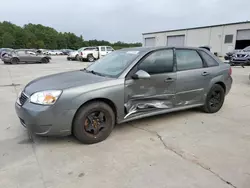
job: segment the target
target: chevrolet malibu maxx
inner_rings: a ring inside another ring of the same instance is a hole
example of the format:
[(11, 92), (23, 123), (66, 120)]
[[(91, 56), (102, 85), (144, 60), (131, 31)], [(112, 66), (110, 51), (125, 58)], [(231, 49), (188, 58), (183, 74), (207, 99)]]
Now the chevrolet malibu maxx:
[(87, 144), (91, 144), (103, 141), (109, 136), (113, 129), (114, 125), (133, 120), (150, 116), (198, 107), (207, 113), (214, 113), (220, 110), (224, 102), (225, 97), (231, 89), (232, 82), (231, 69), (229, 65), (222, 62), (210, 52), (202, 48), (179, 48), (160, 47), (156, 48), (136, 48), (124, 49), (113, 52), (84, 69), (51, 75), (36, 79), (27, 84), (20, 93), (15, 104), (16, 112), (22, 125), (26, 127), (35, 134), (45, 136), (56, 136), (60, 135), (64, 136), (72, 134), (81, 142)]

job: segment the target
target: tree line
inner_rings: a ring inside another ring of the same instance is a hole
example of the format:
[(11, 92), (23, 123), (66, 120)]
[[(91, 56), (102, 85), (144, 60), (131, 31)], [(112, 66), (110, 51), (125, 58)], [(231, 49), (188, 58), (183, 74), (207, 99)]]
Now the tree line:
[(111, 43), (109, 41), (101, 40), (93, 40), (85, 41), (82, 35), (77, 37), (74, 33), (68, 32), (58, 32), (53, 28), (41, 25), (42, 24), (30, 24), (32, 23), (27, 24), (22, 27), (16, 25), (6, 21), (0, 23), (0, 48), (12, 48), (17, 49), (24, 48), (47, 49), (78, 49), (82, 47), (89, 46), (97, 46), (104, 45), (111, 46), (115, 49), (118, 49), (130, 47), (138, 47), (143, 45), (140, 43), (126, 43), (118, 41), (119, 42)]

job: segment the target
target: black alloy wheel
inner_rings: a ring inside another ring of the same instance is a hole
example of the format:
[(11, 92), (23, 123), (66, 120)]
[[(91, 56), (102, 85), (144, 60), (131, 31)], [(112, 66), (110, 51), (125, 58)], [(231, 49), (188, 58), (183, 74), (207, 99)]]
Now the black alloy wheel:
[(208, 113), (215, 113), (219, 111), (223, 105), (225, 97), (225, 92), (224, 88), (220, 85), (219, 84), (215, 84), (211, 89), (207, 95), (206, 101), (204, 107), (203, 105), (203, 110)]
[(98, 135), (101, 131), (107, 127), (106, 120), (106, 118), (103, 112), (99, 111), (96, 111), (88, 115), (84, 122), (84, 131), (92, 136), (98, 136)]
[(73, 126), (73, 133), (76, 138), (81, 142), (85, 144), (92, 144), (100, 142), (104, 140), (109, 136), (113, 129), (115, 122), (115, 117), (114, 112), (111, 107), (107, 104), (101, 101), (95, 101), (82, 106), (78, 111), (74, 119)]

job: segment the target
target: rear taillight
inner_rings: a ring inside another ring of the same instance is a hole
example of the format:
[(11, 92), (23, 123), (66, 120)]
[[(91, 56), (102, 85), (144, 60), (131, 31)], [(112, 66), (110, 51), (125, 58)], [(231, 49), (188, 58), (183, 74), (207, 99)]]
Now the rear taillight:
[(232, 74), (232, 68), (230, 66), (229, 73), (230, 77)]
[(83, 52), (81, 52), (81, 57), (83, 54)]

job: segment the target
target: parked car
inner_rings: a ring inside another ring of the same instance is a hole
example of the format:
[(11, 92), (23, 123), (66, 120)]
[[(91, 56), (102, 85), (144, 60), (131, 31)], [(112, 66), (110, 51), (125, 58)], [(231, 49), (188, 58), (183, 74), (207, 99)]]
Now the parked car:
[(45, 53), (48, 55), (63, 55), (63, 52), (58, 50), (50, 50)]
[(69, 55), (70, 51), (71, 52), (75, 50), (67, 49), (62, 49), (64, 50), (60, 50), (62, 51), (63, 55)]
[(87, 48), (88, 47), (83, 47), (75, 51), (70, 52), (67, 57), (67, 60), (79, 60), (80, 55), (79, 57), (79, 55), (83, 50)]
[(244, 67), (246, 65), (250, 65), (250, 46), (248, 47), (243, 50), (232, 55), (232, 56), (229, 63), (231, 66), (235, 66), (239, 65)]
[(79, 55), (80, 55), (80, 60), (84, 61), (85, 60), (90, 61), (88, 62), (92, 62), (100, 58), (105, 56), (115, 50), (112, 47), (108, 46), (97, 46), (95, 47), (88, 47), (88, 48), (83, 50)]
[(227, 55), (223, 58), (226, 60), (230, 60), (229, 61), (232, 59), (233, 55), (237, 54), (235, 53), (244, 52), (249, 52), (250, 50), (250, 46), (245, 47), (244, 49), (240, 50), (234, 50), (225, 54)]
[(92, 64), (85, 69), (61, 73), (43, 77), (32, 81), (26, 85), (22, 92), (18, 96), (15, 106), (17, 115), (20, 119), (22, 125), (28, 128), (32, 132), (38, 135), (46, 136), (61, 135), (68, 135), (72, 134), (83, 143), (90, 144), (96, 143), (104, 140), (109, 136), (115, 124), (119, 124), (125, 122), (150, 116), (172, 112), (192, 108), (201, 107), (206, 113), (214, 113), (220, 110), (223, 105), (226, 94), (230, 91), (232, 83), (231, 68), (228, 64), (223, 63), (215, 56), (210, 52), (202, 48), (170, 48), (166, 47), (144, 48), (136, 48), (124, 49), (113, 52)]
[(51, 59), (52, 58), (46, 55), (39, 55), (31, 51), (25, 50), (15, 50), (10, 53), (6, 54), (2, 57), (2, 61), (6, 64), (16, 64), (20, 62), (35, 63), (49, 63)]

